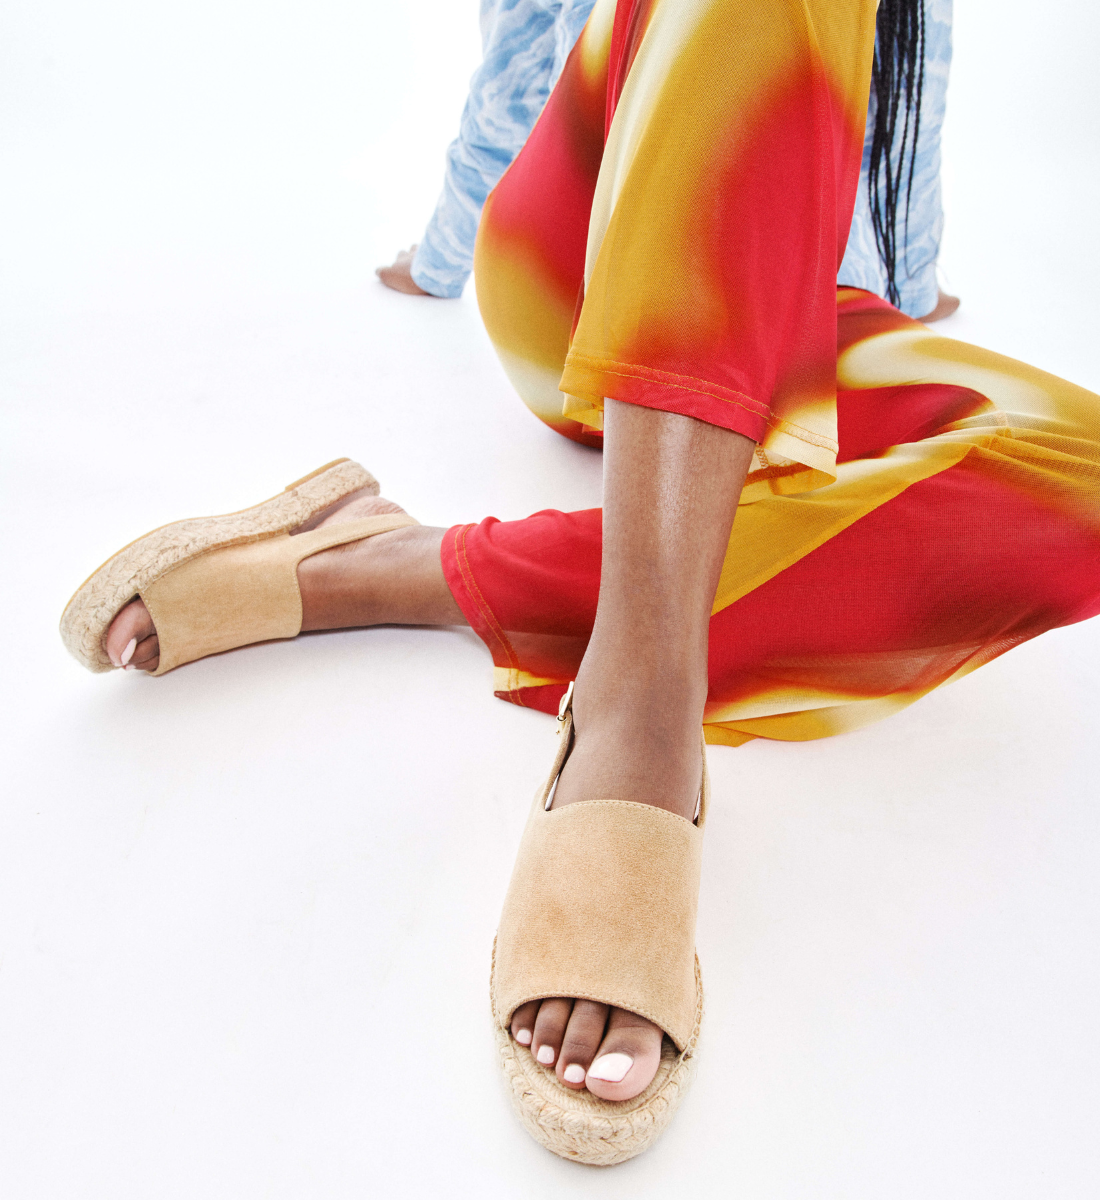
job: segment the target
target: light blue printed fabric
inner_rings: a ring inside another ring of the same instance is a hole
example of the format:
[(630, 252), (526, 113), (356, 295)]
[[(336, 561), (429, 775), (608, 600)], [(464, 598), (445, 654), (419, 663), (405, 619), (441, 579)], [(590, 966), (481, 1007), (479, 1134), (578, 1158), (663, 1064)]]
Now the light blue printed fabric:
[(448, 148), (444, 189), (412, 264), (412, 277), (419, 287), (439, 297), (459, 297), (470, 273), (477, 227), (485, 200), (526, 141), (593, 7), (594, 0), (482, 0), (480, 18), (484, 60), (473, 76), (457, 139)]
[[(438, 297), (459, 297), (471, 271), (474, 242), (484, 201), (526, 141), (593, 6), (594, 0), (482, 0), (480, 15), (484, 60), (472, 79), (458, 137), (448, 149), (444, 189), (412, 264), (412, 277), (420, 287)], [(925, 0), (926, 56), (921, 118), (906, 239), (904, 254), (898, 254), (897, 281), (903, 311), (916, 317), (932, 312), (938, 298), (936, 263), (943, 222), (940, 180), (940, 141), (951, 52), (952, 0)], [(855, 215), (838, 282), (886, 295), (886, 277), (874, 239), (867, 189), (867, 177), (873, 122), (869, 122)]]
[[(899, 232), (895, 276), (900, 298), (899, 308), (909, 316), (922, 317), (932, 312), (938, 301), (937, 263), (943, 226), (940, 168), (940, 147), (952, 46), (952, 0), (925, 0), (925, 63), (919, 134), (913, 172), (907, 223)], [(859, 287), (885, 297), (887, 286), (885, 269), (876, 248), (868, 194), (868, 174), (875, 108), (872, 94), (859, 188), (848, 242), (837, 283)], [(899, 223), (905, 220), (904, 202), (899, 205)], [(908, 182), (907, 168), (902, 175), (903, 184)]]

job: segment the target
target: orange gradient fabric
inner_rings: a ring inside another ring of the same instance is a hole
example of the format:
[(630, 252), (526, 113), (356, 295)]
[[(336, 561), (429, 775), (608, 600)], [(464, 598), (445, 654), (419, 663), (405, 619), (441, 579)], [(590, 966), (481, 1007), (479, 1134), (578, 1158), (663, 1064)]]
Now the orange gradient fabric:
[[(478, 294), (488, 332), (517, 391), (538, 417), (566, 436), (598, 446), (604, 397), (685, 414), (749, 435), (759, 446), (732, 531), (711, 621), (707, 740), (735, 745), (754, 737), (801, 740), (852, 730), (887, 715), (1037, 634), (1100, 612), (1100, 397), (1034, 368), (936, 334), (869, 293), (834, 286), (855, 197), (873, 46), (875, 3), (861, 0), (600, 0), (531, 138), (486, 205), (474, 260)], [(601, 554), (600, 512), (592, 511), (455, 527), (444, 538), (443, 569), (457, 601), (494, 656), (498, 696), (551, 712), (582, 659), (595, 614)]]

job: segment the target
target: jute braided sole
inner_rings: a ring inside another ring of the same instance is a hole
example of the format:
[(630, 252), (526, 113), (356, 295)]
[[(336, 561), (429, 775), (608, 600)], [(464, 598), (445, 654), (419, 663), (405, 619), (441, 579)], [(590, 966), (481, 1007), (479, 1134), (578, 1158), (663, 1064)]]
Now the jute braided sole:
[(60, 631), (65, 647), (91, 672), (105, 672), (114, 668), (103, 647), (103, 639), (116, 613), (135, 596), (180, 563), (212, 549), (239, 545), (297, 527), (353, 491), (365, 489), (378, 495), (379, 484), (367, 470), (348, 459), (338, 459), (288, 486), (282, 493), (248, 509), (224, 515), (183, 520), (162, 526), (140, 537), (112, 556), (83, 583), (68, 603), (61, 618)]
[(608, 1166), (621, 1163), (643, 1152), (658, 1139), (673, 1117), (693, 1078), (697, 1045), (703, 1014), (703, 989), (697, 958), (695, 966), (697, 1003), (694, 1030), (684, 1053), (679, 1053), (668, 1038), (664, 1039), (661, 1061), (653, 1081), (640, 1095), (629, 1101), (607, 1102), (586, 1091), (572, 1091), (562, 1086), (553, 1070), (538, 1064), (529, 1050), (515, 1042), (508, 1031), (494, 1022), (494, 1033), (508, 1091), (520, 1121), (535, 1140), (562, 1158), (591, 1165)]

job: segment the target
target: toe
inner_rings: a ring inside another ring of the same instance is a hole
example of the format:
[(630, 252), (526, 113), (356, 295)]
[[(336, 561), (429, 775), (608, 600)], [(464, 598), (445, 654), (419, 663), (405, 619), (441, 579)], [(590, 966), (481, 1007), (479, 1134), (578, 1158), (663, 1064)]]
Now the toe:
[(550, 1067), (556, 1063), (573, 1005), (572, 999), (552, 998), (541, 1002), (534, 1026), (531, 1050), (537, 1061), (545, 1066)]
[(575, 1001), (566, 1029), (557, 1061), (557, 1076), (566, 1086), (578, 1090), (584, 1090), (586, 1075), (604, 1036), (609, 1010), (607, 1005), (592, 1001), (579, 999)]
[(513, 1015), (510, 1027), (512, 1036), (520, 1045), (531, 1046), (535, 1021), (541, 1002), (534, 1001), (519, 1007)]
[(621, 1009), (611, 1009), (606, 1034), (587, 1072), (586, 1085), (590, 1092), (604, 1100), (617, 1101), (630, 1099), (642, 1092), (654, 1078), (660, 1061), (663, 1034), (660, 1028), (646, 1019)]
[(137, 643), (132, 656), (128, 664), (128, 669), (142, 670), (148, 672), (155, 672), (159, 664), (159, 641), (156, 634)]
[[(155, 628), (145, 605), (140, 598), (135, 598), (119, 611), (108, 630), (104, 642), (104, 647), (112, 663), (117, 667), (132, 665), (148, 670), (149, 656), (147, 642), (151, 639), (155, 645)], [(139, 651), (144, 645), (145, 651), (138, 662)], [(159, 654), (159, 647), (153, 655)]]

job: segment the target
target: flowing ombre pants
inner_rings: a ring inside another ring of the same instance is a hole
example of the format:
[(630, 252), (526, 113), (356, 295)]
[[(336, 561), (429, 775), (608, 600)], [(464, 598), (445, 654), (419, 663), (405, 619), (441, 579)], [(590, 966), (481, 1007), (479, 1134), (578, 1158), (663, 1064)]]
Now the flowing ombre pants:
[[(858, 180), (874, 38), (874, 0), (600, 0), (531, 138), (486, 204), (474, 259), (478, 296), (487, 329), (515, 388), (536, 415), (568, 438), (599, 445), (604, 397), (687, 415), (747, 435), (758, 445), (735, 521), (711, 619), (706, 736), (712, 742), (823, 737), (877, 720), (1045, 630), (1100, 612), (1100, 397), (1013, 360), (936, 335), (867, 292), (835, 288)], [(601, 558), (601, 514), (591, 510), (455, 527), (444, 537), (443, 566), (454, 597), (492, 653), (502, 699), (552, 712), (584, 653), (596, 610)]]

